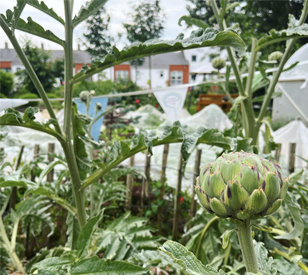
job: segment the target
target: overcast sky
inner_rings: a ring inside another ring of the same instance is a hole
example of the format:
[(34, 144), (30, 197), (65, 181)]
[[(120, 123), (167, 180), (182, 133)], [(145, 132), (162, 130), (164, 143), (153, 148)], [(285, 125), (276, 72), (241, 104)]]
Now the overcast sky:
[[(186, 9), (187, 0), (163, 0), (161, 3), (161, 7), (165, 15), (165, 30), (162, 39), (174, 39), (182, 31), (187, 37), (192, 29), (186, 30), (184, 21), (181, 28), (177, 23), (179, 18), (183, 15), (188, 13)], [(112, 35), (116, 37), (118, 32), (124, 33), (123, 37), (126, 37), (123, 23), (129, 22), (129, 16), (126, 15), (130, 10), (131, 3), (136, 3), (141, 1), (115, 0), (109, 0), (105, 6), (111, 17), (109, 28)], [(21, 16), (25, 21), (28, 16), (31, 16), (33, 20), (45, 28), (51, 30), (56, 35), (62, 39), (64, 39), (64, 29), (62, 24), (47, 15), (28, 5), (27, 4)], [(44, 43), (44, 49), (62, 49), (59, 45), (44, 39), (20, 31), (16, 31), (16, 34), (19, 41), (27, 40), (31, 39), (32, 42), (39, 46)], [(64, 13), (63, 0), (44, 0), (45, 4), (63, 18), (64, 18)], [(82, 23), (76, 27), (74, 33), (74, 49), (77, 49), (77, 43), (83, 38), (83, 34), (86, 30), (85, 23)], [(17, 1), (15, 0), (0, 0), (0, 13), (4, 13), (8, 9), (12, 10)], [(85, 4), (86, 0), (74, 0), (74, 14), (78, 13), (81, 6)], [(4, 48), (4, 42), (9, 42), (9, 40), (0, 27), (0, 48)], [(129, 43), (124, 39), (117, 42), (117, 46), (120, 48)], [(12, 47), (10, 43), (8, 47)]]

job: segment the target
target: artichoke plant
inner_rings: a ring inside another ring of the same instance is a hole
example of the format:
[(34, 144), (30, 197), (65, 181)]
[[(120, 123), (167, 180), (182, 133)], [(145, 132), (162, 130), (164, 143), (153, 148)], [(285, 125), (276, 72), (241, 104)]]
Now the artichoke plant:
[(288, 179), (282, 179), (280, 166), (255, 154), (242, 151), (222, 155), (214, 161), (202, 167), (200, 175), (197, 179), (196, 193), (202, 206), (208, 211), (222, 218), (230, 218), (235, 221), (243, 255), (246, 265), (247, 271), (258, 273), (258, 268), (252, 241), (250, 225), (250, 220), (274, 213), (280, 206), (287, 192), (288, 186)]

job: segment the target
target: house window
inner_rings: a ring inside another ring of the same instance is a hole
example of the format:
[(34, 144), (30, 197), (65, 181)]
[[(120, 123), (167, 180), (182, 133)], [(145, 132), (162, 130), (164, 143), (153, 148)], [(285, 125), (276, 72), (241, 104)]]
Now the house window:
[(17, 69), (16, 67), (16, 71), (20, 71), (22, 69), (18, 67)]
[(126, 70), (117, 70), (116, 73), (116, 80), (120, 79), (124, 79), (127, 80), (128, 78), (128, 71)]
[(181, 71), (171, 71), (171, 81), (170, 85), (172, 86), (174, 85), (178, 85), (182, 84), (183, 76), (183, 72)]
[(196, 59), (196, 55), (192, 55), (192, 62), (196, 62), (197, 58)]
[(7, 72), (11, 72), (11, 69), (9, 68), (1, 68), (1, 70)]
[(164, 72), (162, 71), (160, 71), (160, 77), (164, 77)]
[[(137, 70), (136, 72), (136, 76), (139, 80), (141, 74), (139, 70)], [(127, 72), (127, 71), (126, 70), (126, 72)]]

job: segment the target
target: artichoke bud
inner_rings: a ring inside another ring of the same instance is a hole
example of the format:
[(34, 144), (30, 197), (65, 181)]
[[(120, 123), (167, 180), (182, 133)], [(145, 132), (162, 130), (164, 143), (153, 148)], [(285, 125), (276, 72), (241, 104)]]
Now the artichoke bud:
[(88, 91), (82, 91), (79, 96), (81, 100), (82, 101), (86, 103), (87, 103), (89, 95), (90, 95)]
[(96, 103), (96, 108), (98, 111), (102, 109), (102, 104), (100, 103)]
[(275, 51), (273, 52), (268, 56), (268, 60), (271, 61), (277, 61), (279, 63), (281, 60), (283, 56), (283, 53), (279, 51)]
[(213, 162), (202, 167), (200, 175), (197, 179), (196, 193), (202, 206), (211, 213), (223, 218), (231, 218), (237, 220), (255, 219), (275, 212), (280, 206), (286, 194), (288, 187), (288, 178), (282, 179), (281, 174), (281, 169), (279, 165), (252, 153), (248, 153), (241, 151), (223, 155)]
[(215, 69), (219, 70), (225, 67), (226, 66), (226, 62), (225, 59), (224, 59), (220, 57), (217, 57), (212, 60), (212, 65)]

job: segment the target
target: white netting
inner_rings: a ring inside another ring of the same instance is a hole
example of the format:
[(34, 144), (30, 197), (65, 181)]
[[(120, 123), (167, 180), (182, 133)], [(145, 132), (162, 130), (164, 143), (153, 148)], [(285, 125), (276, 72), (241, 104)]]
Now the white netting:
[(306, 159), (308, 159), (308, 129), (301, 120), (294, 120), (285, 126), (279, 129), (273, 133), (273, 137), (275, 142), (281, 144), (281, 153), (279, 162), (283, 171), (285, 177), (288, 175), (289, 153), (289, 149), (290, 143), (296, 143), (295, 162), (295, 169), (302, 169), (307, 167), (307, 163), (299, 157)]

